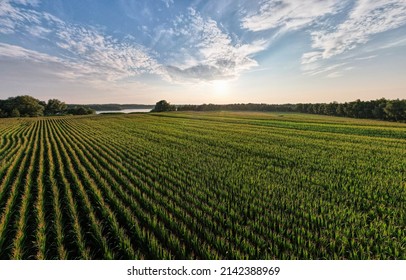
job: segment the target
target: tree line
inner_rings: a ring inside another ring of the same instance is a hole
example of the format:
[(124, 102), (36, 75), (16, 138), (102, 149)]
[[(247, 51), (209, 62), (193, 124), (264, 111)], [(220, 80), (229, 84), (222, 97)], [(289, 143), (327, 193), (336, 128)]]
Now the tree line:
[(51, 99), (47, 102), (39, 100), (31, 96), (23, 95), (24, 96), (11, 97), (5, 100), (0, 100), (0, 118), (17, 117), (35, 117), (42, 116), (65, 115), (82, 115), (95, 114), (95, 110), (84, 106), (70, 106), (61, 101), (57, 99)]
[[(139, 104), (116, 104), (113, 103), (109, 104), (88, 104), (84, 107), (87, 107), (96, 111), (119, 111), (129, 109), (153, 109), (154, 107), (153, 105)], [(85, 105), (75, 104), (67, 105), (69, 106), (75, 106), (80, 107)]]
[(352, 102), (338, 103), (339, 102), (323, 103), (310, 103), (288, 104), (258, 104), (254, 103), (242, 104), (231, 104), (221, 105), (213, 104), (191, 105), (180, 105), (176, 106), (176, 111), (252, 111), (275, 112), (295, 112), (336, 116), (359, 118), (377, 119), (381, 120), (405, 122), (406, 120), (406, 100), (404, 99), (388, 100), (384, 98), (368, 101), (357, 100)]

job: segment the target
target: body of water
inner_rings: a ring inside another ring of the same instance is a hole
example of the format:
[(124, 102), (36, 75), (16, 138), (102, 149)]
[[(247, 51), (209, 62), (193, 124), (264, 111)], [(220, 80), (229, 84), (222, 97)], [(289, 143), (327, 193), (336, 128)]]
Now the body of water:
[(149, 112), (153, 109), (123, 109), (125, 110), (108, 111), (96, 111), (96, 114), (109, 113), (130, 113), (141, 112), (139, 113), (144, 112)]

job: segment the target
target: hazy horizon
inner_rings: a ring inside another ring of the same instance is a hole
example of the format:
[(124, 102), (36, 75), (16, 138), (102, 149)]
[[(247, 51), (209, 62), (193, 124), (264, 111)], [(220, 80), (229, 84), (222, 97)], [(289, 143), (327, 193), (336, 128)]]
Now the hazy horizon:
[(60, 0), (1, 0), (0, 8), (0, 99), (27, 94), (42, 100), (57, 98), (71, 104), (154, 104), (163, 98), (173, 104), (232, 103), (268, 103), (277, 104), (294, 103), (341, 102), (384, 98), (391, 99), (406, 99), (406, 0), (331, 0), (321, 1), (317, 0), (201, 1), (159, 0), (155, 1), (105, 0), (64, 1)]

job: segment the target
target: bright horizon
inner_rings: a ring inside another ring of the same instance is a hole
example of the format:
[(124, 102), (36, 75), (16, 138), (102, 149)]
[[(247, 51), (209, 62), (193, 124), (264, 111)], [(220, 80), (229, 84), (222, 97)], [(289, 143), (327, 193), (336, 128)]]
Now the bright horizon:
[(18, 95), (30, 95), (42, 100), (57, 98), (67, 103), (86, 104), (118, 103), (125, 104), (152, 104), (163, 99), (173, 104), (230, 103), (306, 103), (379, 99), (383, 97), (389, 99), (406, 99), (406, 0), (280, 0), (199, 1), (161, 0), (152, 1), (108, 0), (0, 0), (0, 99)]

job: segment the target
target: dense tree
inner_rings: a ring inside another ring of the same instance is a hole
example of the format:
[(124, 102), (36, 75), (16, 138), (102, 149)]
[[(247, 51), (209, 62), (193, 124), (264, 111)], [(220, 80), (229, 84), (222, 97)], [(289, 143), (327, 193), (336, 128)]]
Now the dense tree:
[(377, 119), (385, 119), (386, 115), (384, 109), (386, 105), (387, 101), (386, 99), (382, 98), (382, 99), (371, 101), (373, 105), (372, 108), (372, 118)]
[(73, 115), (88, 115), (97, 113), (95, 111), (95, 110), (82, 106), (76, 106), (74, 107), (68, 108), (67, 113)]
[(326, 104), (322, 104), (324, 105), (323, 108), (323, 114), (330, 115), (335, 115), (337, 114), (337, 110), (338, 104), (337, 102), (333, 102), (333, 103)]
[(77, 115), (94, 114), (95, 111), (86, 107), (76, 107), (67, 109), (67, 105), (63, 102), (56, 99), (50, 99), (48, 103), (39, 100), (27, 95), (22, 96), (12, 97), (5, 100), (0, 100), (0, 117), (34, 117), (46, 115), (60, 115), (68, 113)]
[(67, 105), (63, 102), (62, 102), (57, 99), (50, 99), (46, 105), (45, 110), (45, 115), (59, 115), (64, 113), (67, 109)]
[(389, 120), (396, 120), (394, 121), (405, 120), (406, 118), (406, 102), (405, 102), (398, 99), (396, 100), (394, 100), (388, 101), (384, 109), (384, 111), (386, 114)]
[(344, 104), (339, 104), (341, 103), (337, 104), (337, 106), (335, 114), (337, 116), (343, 116), (345, 115), (344, 108)]
[(335, 116), (351, 117), (356, 118), (366, 118), (386, 120), (397, 121), (406, 121), (406, 100), (387, 100), (381, 97), (381, 99), (370, 101), (364, 101), (358, 100), (351, 102), (339, 103), (335, 102), (329, 103), (317, 103), (313, 104), (309, 103), (289, 104), (284, 104), (280, 105), (274, 104), (255, 104), (251, 103), (247, 104), (237, 104), (217, 105), (213, 104), (191, 105), (180, 105), (176, 107), (178, 111), (253, 111), (282, 112), (296, 112), (316, 114), (321, 114)]
[(2, 100), (0, 103), (1, 115), (4, 117), (18, 117), (20, 116), (25, 117), (29, 117), (42, 116), (44, 112), (44, 107), (40, 103), (40, 101), (28, 95), (23, 96), (11, 97), (6, 100)]
[(16, 108), (14, 108), (11, 113), (10, 116), (13, 117), (20, 117), (20, 113), (18, 109)]
[(176, 109), (176, 107), (171, 105), (166, 100), (162, 100), (158, 102), (157, 102), (154, 109), (150, 112), (160, 112), (175, 111)]

